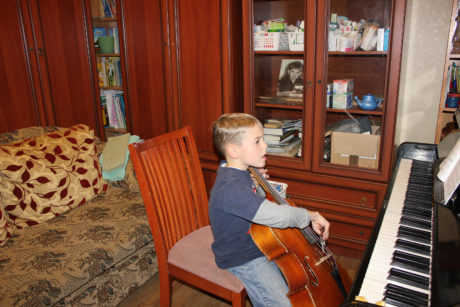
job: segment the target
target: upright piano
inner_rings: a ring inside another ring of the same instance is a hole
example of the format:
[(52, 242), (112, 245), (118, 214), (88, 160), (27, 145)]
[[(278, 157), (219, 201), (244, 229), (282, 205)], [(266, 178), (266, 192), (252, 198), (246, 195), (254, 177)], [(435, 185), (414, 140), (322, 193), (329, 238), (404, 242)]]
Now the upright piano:
[(347, 298), (342, 306), (460, 306), (460, 218), (457, 191), (448, 202), (440, 203), (434, 199), (444, 199), (436, 195), (443, 195), (442, 186), (436, 178), (436, 174), (439, 163), (437, 145), (416, 143), (402, 143), (399, 148), (391, 180), (358, 272)]

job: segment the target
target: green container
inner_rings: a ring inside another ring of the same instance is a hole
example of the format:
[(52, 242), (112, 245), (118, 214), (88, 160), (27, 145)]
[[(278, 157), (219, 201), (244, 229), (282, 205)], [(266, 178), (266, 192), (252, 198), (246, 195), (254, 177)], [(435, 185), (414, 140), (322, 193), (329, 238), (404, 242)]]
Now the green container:
[(98, 37), (98, 42), (100, 50), (100, 54), (101, 53), (105, 54), (114, 53), (114, 37), (112, 36), (100, 36), (102, 37)]

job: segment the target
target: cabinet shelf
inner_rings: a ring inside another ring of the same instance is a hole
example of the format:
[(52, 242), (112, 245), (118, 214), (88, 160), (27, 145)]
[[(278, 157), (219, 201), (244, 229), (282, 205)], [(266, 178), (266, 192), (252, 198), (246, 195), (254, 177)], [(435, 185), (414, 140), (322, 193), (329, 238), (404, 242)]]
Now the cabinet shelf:
[(257, 107), (263, 107), (281, 109), (288, 109), (303, 110), (303, 106), (302, 105), (288, 104), (280, 104), (264, 103), (256, 102), (255, 105)]
[(117, 25), (117, 19), (115, 18), (93, 18), (92, 21), (94, 27), (116, 27)]
[[(341, 52), (335, 51), (333, 52), (329, 52), (327, 53), (331, 56), (387, 56), (389, 52), (383, 51), (359, 51)], [(291, 51), (285, 50), (283, 51), (254, 51), (254, 54), (271, 55), (294, 55), (303, 56), (304, 52), (302, 51)], [(451, 57), (460, 59), (460, 54), (455, 54), (457, 55), (451, 55)]]
[(99, 89), (104, 90), (123, 90), (123, 87), (117, 86), (99, 86)]
[(367, 110), (361, 109), (357, 106), (354, 106), (350, 109), (345, 109), (347, 110), (342, 109), (326, 108), (326, 112), (331, 113), (345, 113), (347, 112), (351, 114), (360, 114), (373, 115), (377, 115), (382, 116), (383, 114), (383, 108), (381, 107), (376, 108), (378, 109), (372, 110)]
[(96, 53), (96, 56), (99, 57), (120, 57), (120, 53)]
[(357, 51), (343, 52), (339, 52), (335, 51), (333, 52), (329, 52), (327, 53), (331, 56), (387, 56), (388, 54), (388, 52), (384, 51)]

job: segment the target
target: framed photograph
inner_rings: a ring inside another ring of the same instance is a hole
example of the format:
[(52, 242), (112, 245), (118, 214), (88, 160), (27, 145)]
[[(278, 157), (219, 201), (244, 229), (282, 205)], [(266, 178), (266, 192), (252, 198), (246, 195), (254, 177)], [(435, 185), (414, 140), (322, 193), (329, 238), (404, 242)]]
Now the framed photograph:
[(277, 92), (277, 96), (292, 97), (301, 98), (303, 95), (304, 82), (303, 71), (303, 59), (291, 59), (282, 59), (281, 64), (279, 76)]

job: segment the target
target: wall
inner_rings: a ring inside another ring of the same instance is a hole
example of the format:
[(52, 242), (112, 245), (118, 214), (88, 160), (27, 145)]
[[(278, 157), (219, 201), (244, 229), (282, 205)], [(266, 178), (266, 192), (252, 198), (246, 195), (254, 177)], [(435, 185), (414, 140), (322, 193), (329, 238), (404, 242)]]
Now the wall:
[(452, 5), (452, 0), (408, 0), (407, 4), (401, 73), (398, 114), (395, 138), (395, 146), (407, 141), (416, 142), (434, 143), (440, 95), (449, 30)]

